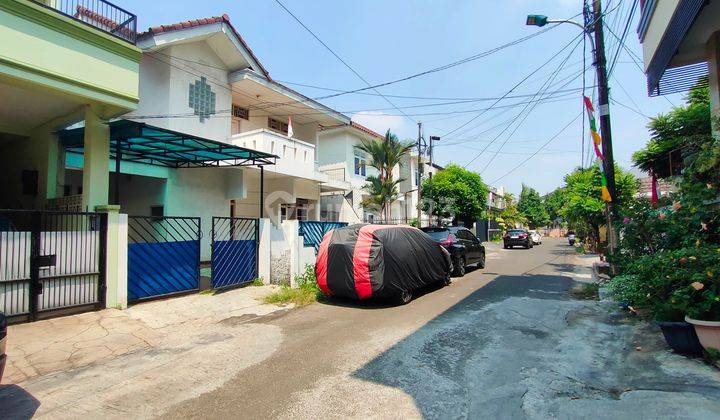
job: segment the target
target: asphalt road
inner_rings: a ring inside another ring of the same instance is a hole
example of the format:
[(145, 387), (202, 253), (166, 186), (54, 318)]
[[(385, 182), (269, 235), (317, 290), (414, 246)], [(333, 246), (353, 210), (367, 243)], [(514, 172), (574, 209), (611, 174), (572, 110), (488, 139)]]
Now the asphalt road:
[[(530, 250), (502, 250), (494, 246), (484, 270), (474, 270), (448, 287), (426, 293), (404, 306), (390, 306), (379, 303), (326, 302), (252, 321), (281, 327), (283, 337), (281, 345), (270, 357), (246, 369), (218, 389), (172, 407), (164, 416), (168, 418), (399, 418), (646, 418), (665, 417), (717, 418), (720, 413), (720, 386), (717, 373), (702, 363), (667, 353), (657, 333), (646, 325), (612, 313), (607, 304), (577, 299), (570, 292), (576, 279), (586, 277), (587, 270), (576, 266), (577, 255), (562, 240), (550, 240)], [(208, 354), (208, 363), (223, 363), (215, 360)]]

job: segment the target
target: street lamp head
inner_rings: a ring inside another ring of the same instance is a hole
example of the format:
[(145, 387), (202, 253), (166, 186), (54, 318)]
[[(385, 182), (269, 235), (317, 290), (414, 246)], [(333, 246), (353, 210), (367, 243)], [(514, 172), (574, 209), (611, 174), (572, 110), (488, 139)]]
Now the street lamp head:
[(430, 139), (433, 141), (439, 141), (440, 139), (440, 137), (438, 136), (430, 136)]
[(542, 27), (546, 25), (548, 20), (547, 16), (541, 15), (527, 15), (526, 25)]

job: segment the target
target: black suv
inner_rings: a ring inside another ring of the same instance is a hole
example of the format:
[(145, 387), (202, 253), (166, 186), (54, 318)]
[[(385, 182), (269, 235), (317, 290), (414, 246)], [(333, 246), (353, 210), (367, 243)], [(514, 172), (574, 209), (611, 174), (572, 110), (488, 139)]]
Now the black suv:
[(462, 277), (466, 271), (466, 266), (476, 264), (480, 268), (485, 268), (485, 248), (474, 234), (469, 229), (462, 227), (425, 227), (420, 229), (427, 234), (433, 239), (441, 244), (451, 255), (453, 267), (453, 275), (457, 277)]

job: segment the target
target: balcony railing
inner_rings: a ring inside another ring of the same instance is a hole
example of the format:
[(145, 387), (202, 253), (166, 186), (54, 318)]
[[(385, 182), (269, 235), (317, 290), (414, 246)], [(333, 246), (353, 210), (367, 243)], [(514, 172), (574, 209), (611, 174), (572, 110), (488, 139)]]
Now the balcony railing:
[(250, 149), (273, 154), (279, 156), (275, 165), (265, 167), (270, 171), (308, 178), (316, 178), (315, 159), (315, 147), (313, 144), (300, 140), (266, 129), (258, 129), (241, 133), (230, 136), (229, 142), (234, 145)]
[(105, 0), (31, 0), (36, 3), (65, 15), (83, 23), (96, 28), (130, 43), (135, 45), (137, 34), (137, 16)]

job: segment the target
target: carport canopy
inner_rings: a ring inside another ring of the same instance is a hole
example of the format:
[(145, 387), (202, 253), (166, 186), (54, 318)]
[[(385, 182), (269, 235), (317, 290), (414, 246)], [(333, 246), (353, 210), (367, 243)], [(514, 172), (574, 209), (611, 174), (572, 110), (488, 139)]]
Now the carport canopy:
[[(123, 119), (109, 122), (110, 134), (110, 144), (109, 157), (115, 161), (115, 172), (119, 175), (121, 162), (126, 161), (173, 168), (218, 167), (259, 166), (260, 171), (260, 218), (264, 217), (264, 166), (274, 164), (278, 156), (229, 144), (142, 123)], [(62, 145), (68, 153), (84, 154), (84, 127), (58, 131), (58, 136)], [(119, 178), (116, 175), (114, 204), (120, 204)]]
[[(256, 166), (271, 165), (275, 163), (276, 155), (244, 148), (229, 144), (174, 131), (130, 120), (119, 120), (110, 122), (110, 158), (115, 160), (117, 165), (121, 160), (173, 168), (209, 167), (214, 166)], [(84, 154), (84, 127), (64, 130), (57, 133), (66, 152)]]

